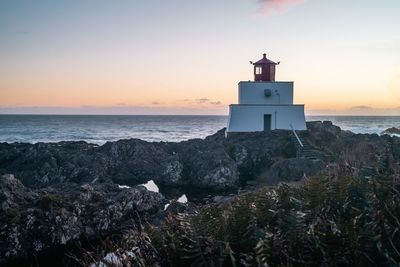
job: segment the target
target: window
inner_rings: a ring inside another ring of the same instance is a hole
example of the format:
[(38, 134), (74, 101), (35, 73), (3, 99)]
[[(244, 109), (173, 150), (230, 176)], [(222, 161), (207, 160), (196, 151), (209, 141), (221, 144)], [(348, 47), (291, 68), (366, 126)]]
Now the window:
[(255, 74), (262, 74), (262, 67), (260, 66), (256, 66), (255, 69)]

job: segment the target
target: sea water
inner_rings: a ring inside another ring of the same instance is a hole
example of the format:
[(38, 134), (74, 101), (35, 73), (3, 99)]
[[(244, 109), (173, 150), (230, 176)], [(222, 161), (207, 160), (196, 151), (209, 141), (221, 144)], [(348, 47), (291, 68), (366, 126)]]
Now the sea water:
[(31, 143), (44, 142), (73, 141), (84, 141), (101, 145), (108, 141), (136, 138), (148, 141), (179, 141), (197, 138), (203, 138), (216, 132), (226, 126), (227, 116), (157, 116), (103, 115), (0, 115), (0, 142), (27, 142)]
[[(0, 115), (0, 142), (27, 142), (31, 143), (44, 142), (75, 141), (84, 141), (101, 145), (108, 141), (113, 141), (124, 139), (137, 138), (148, 141), (170, 141), (174, 142), (196, 138), (204, 138), (225, 127), (228, 120), (227, 116), (176, 116), (108, 115)], [(329, 120), (343, 129), (352, 131), (356, 133), (380, 133), (384, 130), (391, 127), (400, 127), (400, 116), (309, 116), (306, 120)]]

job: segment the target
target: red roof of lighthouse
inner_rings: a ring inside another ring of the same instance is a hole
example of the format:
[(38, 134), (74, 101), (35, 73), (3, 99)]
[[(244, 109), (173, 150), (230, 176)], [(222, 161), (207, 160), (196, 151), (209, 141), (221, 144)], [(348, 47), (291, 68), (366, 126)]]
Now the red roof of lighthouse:
[(276, 64), (274, 65), (280, 64), (275, 62), (274, 62), (270, 60), (267, 58), (265, 52), (263, 55), (263, 58), (258, 61), (252, 64), (258, 65), (259, 63), (260, 65), (263, 64)]

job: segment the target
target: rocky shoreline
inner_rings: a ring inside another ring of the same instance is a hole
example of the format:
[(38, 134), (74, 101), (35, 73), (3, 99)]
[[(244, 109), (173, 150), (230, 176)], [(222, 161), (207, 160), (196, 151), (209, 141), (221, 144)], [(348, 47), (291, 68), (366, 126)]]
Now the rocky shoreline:
[[(300, 181), (306, 177), (314, 176), (343, 163), (350, 168), (354, 177), (373, 177), (389, 162), (399, 165), (400, 159), (400, 137), (372, 134), (356, 134), (342, 130), (330, 122), (309, 122), (307, 131), (299, 132), (299, 136), (308, 142), (313, 149), (323, 155), (324, 160), (299, 157), (292, 132), (280, 130), (260, 133), (233, 134), (225, 138), (224, 129), (204, 139), (195, 139), (177, 143), (163, 142), (147, 142), (137, 139), (123, 140), (107, 143), (101, 146), (80, 142), (40, 143), (35, 144), (17, 143), (0, 143), (0, 265), (31, 266), (78, 265), (75, 252), (80, 249), (87, 249), (107, 239), (127, 240), (131, 247), (136, 247), (140, 252), (130, 252), (124, 256), (133, 261), (140, 254), (145, 258), (147, 264), (162, 265), (156, 252), (148, 241), (149, 237), (143, 228), (146, 223), (155, 227), (164, 221), (169, 212), (190, 212), (190, 203), (184, 205), (173, 202), (165, 212), (164, 207), (169, 201), (164, 195), (174, 199), (173, 191), (186, 192), (190, 198), (199, 194), (208, 194), (217, 202), (225, 201), (225, 197), (214, 197), (244, 189), (251, 190), (261, 187)], [(159, 193), (150, 191), (140, 185), (152, 179), (161, 188)]]

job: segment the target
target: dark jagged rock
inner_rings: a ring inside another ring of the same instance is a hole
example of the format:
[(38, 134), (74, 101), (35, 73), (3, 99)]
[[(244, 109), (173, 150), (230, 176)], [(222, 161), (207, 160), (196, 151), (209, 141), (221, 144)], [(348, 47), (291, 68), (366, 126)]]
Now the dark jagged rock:
[(329, 155), (329, 161), (334, 162), (345, 162), (355, 168), (358, 175), (365, 177), (378, 174), (384, 161), (399, 161), (400, 157), (400, 138), (393, 136), (386, 135), (380, 136), (377, 134), (358, 134), (347, 131), (343, 131), (338, 127), (329, 122), (323, 122), (318, 121), (307, 123), (308, 131), (301, 133), (305, 136), (312, 142), (314, 146)]
[[(266, 173), (272, 173), (271, 166), (285, 166), (286, 171), (275, 172), (269, 181), (288, 180), (298, 179), (290, 176), (293, 172), (314, 174), (319, 168), (310, 168), (304, 165), (305, 170), (299, 171), (300, 165), (289, 164), (295, 162), (296, 150), (290, 131), (279, 130), (267, 132), (230, 134), (226, 139), (224, 129), (204, 139), (195, 139), (177, 143), (169, 142), (148, 142), (137, 139), (122, 140), (98, 146), (81, 142), (70, 142), (27, 144), (16, 143), (10, 144), (0, 143), (0, 173), (13, 173), (26, 187), (37, 188), (65, 182), (81, 183), (98, 182), (113, 182), (126, 185), (136, 185), (152, 179), (161, 187), (189, 187), (193, 189), (224, 190), (235, 189), (249, 181), (259, 178)], [(307, 122), (308, 131), (299, 131), (299, 135), (308, 140), (316, 149), (330, 156), (330, 160), (335, 160), (345, 154), (350, 158), (361, 159), (366, 163), (374, 161), (377, 154), (381, 154), (389, 148), (396, 152), (396, 145), (390, 146), (383, 136), (356, 134), (342, 130), (330, 122), (317, 122)]]
[(325, 164), (320, 160), (313, 160), (302, 158), (292, 158), (290, 159), (286, 159), (279, 161), (271, 166), (271, 167), (264, 175), (263, 180), (269, 184), (275, 184), (281, 182), (291, 182), (298, 181), (305, 177), (312, 175), (325, 168)]
[(0, 209), (3, 213), (7, 210), (16, 208), (19, 206), (25, 205), (29, 203), (34, 200), (37, 196), (37, 194), (33, 193), (30, 189), (26, 188), (22, 183), (11, 174), (6, 174), (0, 177), (0, 202), (1, 204)]
[(77, 243), (83, 236), (88, 239), (101, 238), (112, 231), (120, 231), (125, 228), (134, 229), (137, 216), (149, 216), (163, 209), (166, 201), (161, 194), (149, 191), (143, 186), (121, 189), (115, 184), (104, 183), (100, 184), (88, 184), (80, 185), (72, 183), (55, 184), (51, 187), (39, 189), (34, 191), (25, 187), (12, 175), (2, 175), (0, 179), (1, 198), (0, 229), (0, 262), (18, 257), (32, 257), (56, 246), (66, 246)]
[(115, 142), (109, 142), (95, 150), (106, 162), (103, 166), (104, 174), (97, 177), (106, 177), (118, 183), (132, 185), (152, 179), (161, 183), (169, 183), (174, 184), (181, 178), (182, 166), (178, 155), (168, 150), (166, 143), (152, 143), (136, 139), (122, 140)]
[(381, 132), (383, 133), (380, 134), (387, 134), (391, 135), (393, 134), (400, 135), (400, 129), (395, 127), (390, 127), (392, 128), (389, 128)]
[(22, 181), (24, 185), (31, 187), (40, 187), (63, 182), (88, 182), (96, 178), (105, 177), (102, 171), (104, 171), (105, 159), (99, 154), (95, 152), (97, 146), (83, 142), (60, 142), (58, 143), (41, 143), (33, 144), (15, 143), (11, 144), (3, 143), (0, 144), (0, 172), (7, 173), (13, 173)]
[(333, 125), (331, 121), (310, 121), (312, 122), (307, 122), (307, 127), (309, 135), (310, 133), (310, 138), (312, 142), (318, 146), (322, 146), (328, 143), (335, 142), (333, 141), (337, 140), (342, 133), (340, 127)]
[(5, 143), (0, 144), (0, 170), (4, 173), (14, 173), (27, 187), (36, 188), (66, 182), (80, 183), (113, 181), (120, 184), (131, 185), (139, 184), (151, 179), (161, 186), (188, 186), (198, 188), (211, 188), (215, 190), (222, 190), (236, 188), (247, 181), (255, 178), (278, 160), (295, 156), (295, 148), (291, 140), (289, 131), (274, 131), (267, 133), (235, 134), (226, 139), (224, 135), (224, 129), (203, 140), (195, 139), (177, 143), (151, 143), (136, 139), (109, 142), (102, 146), (97, 146), (83, 142), (42, 143), (35, 144)]

